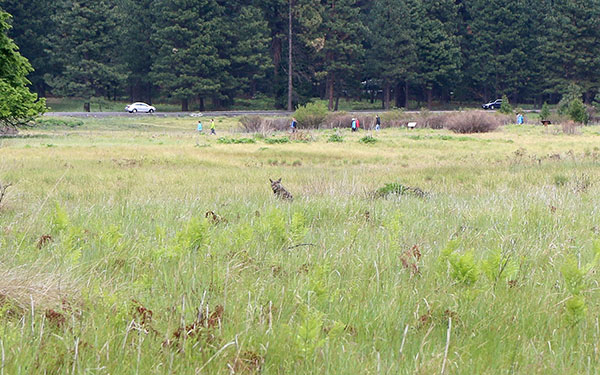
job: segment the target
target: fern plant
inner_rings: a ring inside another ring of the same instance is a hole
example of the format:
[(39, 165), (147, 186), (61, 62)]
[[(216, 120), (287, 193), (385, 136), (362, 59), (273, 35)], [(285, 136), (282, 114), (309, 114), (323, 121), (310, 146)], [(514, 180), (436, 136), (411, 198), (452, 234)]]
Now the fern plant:
[(501, 248), (491, 252), (487, 258), (481, 263), (481, 269), (486, 277), (493, 283), (497, 283), (498, 281), (514, 279), (518, 272), (519, 268), (517, 263), (508, 255), (503, 255)]

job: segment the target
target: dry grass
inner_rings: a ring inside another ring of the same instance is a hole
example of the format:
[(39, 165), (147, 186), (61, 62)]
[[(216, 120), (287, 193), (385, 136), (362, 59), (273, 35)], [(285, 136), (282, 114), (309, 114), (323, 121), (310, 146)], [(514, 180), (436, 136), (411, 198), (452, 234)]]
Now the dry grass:
[(9, 269), (0, 263), (0, 302), (8, 302), (22, 309), (29, 309), (32, 305), (37, 309), (48, 309), (61, 305), (64, 300), (71, 301), (75, 299), (79, 294), (74, 282), (68, 279), (65, 275), (40, 271), (37, 267), (23, 266)]
[(468, 112), (464, 112), (448, 114), (445, 119), (441, 119), (445, 128), (456, 133), (484, 133), (494, 131), (499, 127), (508, 123), (509, 121), (506, 117), (491, 113), (480, 111), (470, 111)]

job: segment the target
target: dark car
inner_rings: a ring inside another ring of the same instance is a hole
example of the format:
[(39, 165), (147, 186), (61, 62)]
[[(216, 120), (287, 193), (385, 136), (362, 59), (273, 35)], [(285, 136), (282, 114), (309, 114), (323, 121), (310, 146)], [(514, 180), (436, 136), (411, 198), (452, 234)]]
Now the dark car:
[(501, 107), (502, 103), (502, 99), (496, 99), (496, 100), (482, 105), (482, 108), (487, 110), (490, 109), (498, 109)]

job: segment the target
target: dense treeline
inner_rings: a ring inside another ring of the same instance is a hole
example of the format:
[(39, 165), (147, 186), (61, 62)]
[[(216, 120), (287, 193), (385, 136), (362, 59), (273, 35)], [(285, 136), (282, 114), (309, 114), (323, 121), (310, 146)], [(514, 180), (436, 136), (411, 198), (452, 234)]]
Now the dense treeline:
[[(302, 103), (313, 97), (328, 99), (330, 108), (336, 108), (340, 97), (379, 99), (384, 107), (405, 106), (410, 99), (429, 104), (453, 100), (472, 101), (494, 99), (505, 93), (515, 103), (557, 102), (563, 92), (579, 90), (588, 104), (594, 100), (600, 85), (600, 0), (292, 0), (293, 103)], [(158, 97), (179, 101), (184, 111), (192, 104), (202, 110), (207, 100), (215, 107), (228, 107), (238, 98), (262, 94), (275, 98), (278, 106), (286, 106), (288, 89), (288, 21), (290, 2), (285, 0), (0, 0), (0, 7), (13, 15), (11, 36), (36, 70), (30, 76), (34, 90), (43, 95), (119, 98), (150, 101)]]

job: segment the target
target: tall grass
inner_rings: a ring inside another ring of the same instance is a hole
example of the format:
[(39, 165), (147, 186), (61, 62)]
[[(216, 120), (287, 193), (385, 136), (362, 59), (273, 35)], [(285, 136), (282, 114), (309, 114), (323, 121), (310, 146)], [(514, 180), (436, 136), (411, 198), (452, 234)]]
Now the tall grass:
[[(339, 130), (344, 142), (327, 142), (330, 131), (316, 132), (316, 142), (221, 144), (216, 137), (200, 136), (205, 147), (198, 147), (192, 119), (154, 121), (150, 130), (129, 121), (88, 119), (80, 128), (34, 131), (47, 138), (6, 139), (0, 148), (0, 181), (13, 183), (0, 208), (0, 275), (14, 275), (0, 278), (0, 344), (4, 374), (39, 373), (267, 373), (440, 373), (445, 362), (446, 373), (593, 373), (599, 365), (595, 347), (599, 336), (595, 318), (599, 314), (595, 241), (600, 232), (596, 138), (586, 127), (581, 135), (548, 134), (544, 129), (503, 128), (493, 133), (473, 134), (465, 142), (454, 142), (447, 131), (386, 129), (378, 133), (376, 144), (364, 145), (358, 141), (366, 134)], [(391, 181), (429, 192), (427, 200), (410, 194), (374, 195), (375, 191)], [(281, 178), (295, 198), (293, 202), (279, 201), (271, 192), (269, 178)], [(231, 137), (234, 121), (221, 123), (220, 136)], [(564, 184), (555, 184), (556, 175), (566, 176)], [(585, 174), (586, 189), (576, 188)]]

